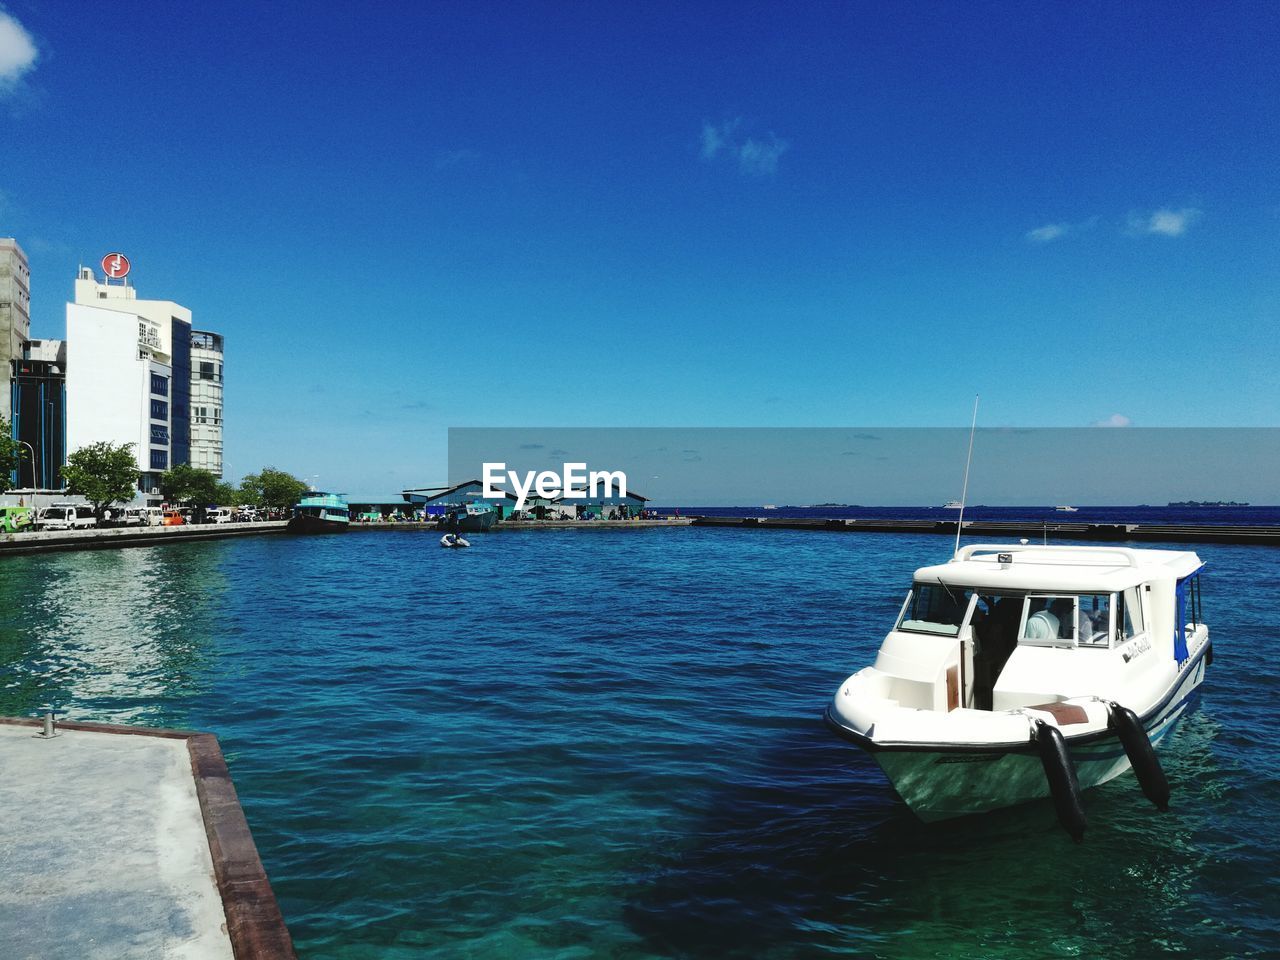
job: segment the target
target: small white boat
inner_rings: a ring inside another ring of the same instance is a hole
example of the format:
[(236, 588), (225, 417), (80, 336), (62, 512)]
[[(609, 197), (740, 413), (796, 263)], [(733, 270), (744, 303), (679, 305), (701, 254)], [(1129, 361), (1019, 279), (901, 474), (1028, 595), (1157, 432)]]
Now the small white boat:
[(1194, 552), (1083, 546), (1017, 545), (965, 545), (950, 562), (918, 569), (897, 621), (884, 639), (875, 662), (846, 679), (825, 712), (827, 723), (837, 734), (871, 754), (907, 805), (923, 820), (932, 821), (976, 813), (1052, 796), (1064, 827), (1079, 841), (1086, 824), (1079, 791), (1106, 782), (1133, 767), (1147, 797), (1164, 808), (1169, 788), (1152, 750), (1195, 703), (1212, 651), (1207, 627), (1200, 621), (1199, 559)]
[(943, 505), (943, 509), (953, 510), (962, 510), (964, 505), (961, 501), (956, 500), (951, 500)]
[(1078, 512), (1078, 508), (1068, 505), (1059, 505), (1054, 507), (1057, 512)]
[(440, 543), (441, 547), (455, 549), (469, 547), (470, 545), (469, 541), (454, 533), (446, 533), (441, 538)]

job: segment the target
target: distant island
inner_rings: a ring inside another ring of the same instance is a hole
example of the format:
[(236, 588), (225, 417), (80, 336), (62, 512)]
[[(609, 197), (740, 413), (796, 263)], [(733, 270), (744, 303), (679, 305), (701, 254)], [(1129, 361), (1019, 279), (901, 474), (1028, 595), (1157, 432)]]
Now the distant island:
[(1231, 507), (1247, 507), (1251, 505), (1247, 502), (1227, 501), (1179, 501), (1177, 502), (1170, 502), (1166, 505), (1171, 508), (1186, 507), (1212, 508)]

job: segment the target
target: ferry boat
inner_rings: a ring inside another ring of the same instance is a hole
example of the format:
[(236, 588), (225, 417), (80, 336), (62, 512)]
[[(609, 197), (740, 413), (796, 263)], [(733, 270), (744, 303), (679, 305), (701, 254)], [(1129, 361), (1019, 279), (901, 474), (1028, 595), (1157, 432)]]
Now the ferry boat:
[(302, 533), (320, 533), (345, 531), (349, 528), (350, 518), (349, 507), (343, 495), (312, 491), (303, 496), (293, 510), (293, 514), (287, 526), (289, 532)]
[(1080, 790), (1107, 782), (1133, 767), (1146, 796), (1162, 808), (1168, 803), (1169, 789), (1153, 750), (1194, 705), (1213, 652), (1200, 609), (1200, 559), (1192, 552), (1115, 547), (1021, 545), (966, 545), (949, 562), (918, 569), (896, 622), (883, 641), (874, 664), (857, 671), (839, 687), (825, 714), (831, 730), (874, 757), (902, 799), (922, 820), (935, 822), (1052, 796), (1062, 825), (1079, 841), (1086, 825)]
[(964, 506), (961, 501), (955, 500), (951, 500), (943, 505), (943, 509), (953, 510), (961, 510)]

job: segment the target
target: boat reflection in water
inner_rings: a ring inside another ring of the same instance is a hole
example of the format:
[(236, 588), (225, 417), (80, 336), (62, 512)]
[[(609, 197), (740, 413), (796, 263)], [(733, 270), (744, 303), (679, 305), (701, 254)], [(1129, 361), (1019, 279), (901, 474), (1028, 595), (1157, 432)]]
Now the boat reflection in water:
[(288, 524), (287, 530), (296, 533), (326, 533), (346, 531), (349, 527), (350, 514), (347, 502), (343, 495), (312, 491), (304, 496), (293, 509), (293, 515)]

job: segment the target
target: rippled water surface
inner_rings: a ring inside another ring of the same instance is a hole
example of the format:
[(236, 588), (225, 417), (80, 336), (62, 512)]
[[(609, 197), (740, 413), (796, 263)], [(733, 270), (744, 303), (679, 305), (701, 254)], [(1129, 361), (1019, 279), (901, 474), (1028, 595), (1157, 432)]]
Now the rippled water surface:
[(1202, 703), (1162, 754), (1175, 794), (1173, 812), (1155, 814), (1129, 775), (1085, 795), (1090, 827), (1084, 846), (1071, 845), (1046, 802), (968, 820), (922, 825), (895, 799), (875, 764), (825, 731), (819, 715), (842, 678), (870, 660), (916, 566), (946, 557), (944, 538), (685, 529), (637, 531), (534, 531), (477, 536), (470, 551), (442, 551), (432, 534), (388, 530), (308, 539), (273, 537), (0, 560), (0, 714), (22, 714), (53, 700), (76, 718), (199, 728), (217, 732), (299, 953), (303, 958), (514, 957), (1024, 957), (1269, 956), (1280, 952), (1280, 750), (1275, 746), (1280, 549), (1204, 545), (1206, 618), (1217, 641)]

